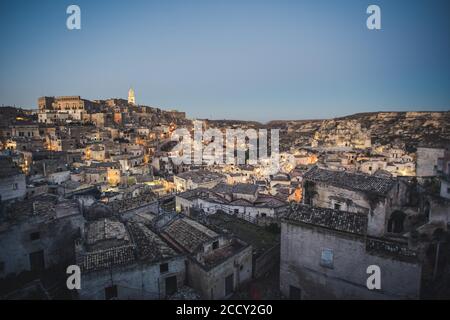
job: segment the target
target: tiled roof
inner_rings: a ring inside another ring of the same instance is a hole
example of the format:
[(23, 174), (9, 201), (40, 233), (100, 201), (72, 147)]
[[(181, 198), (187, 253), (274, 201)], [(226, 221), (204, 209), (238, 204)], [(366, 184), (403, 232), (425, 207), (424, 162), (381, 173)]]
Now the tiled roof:
[(353, 213), (326, 208), (312, 207), (304, 205), (293, 205), (290, 209), (285, 219), (289, 221), (306, 223), (339, 231), (357, 234), (366, 234), (368, 219), (367, 215), (359, 213)]
[(193, 200), (198, 198), (201, 199), (213, 202), (220, 203), (227, 203), (228, 201), (220, 195), (208, 189), (202, 188), (196, 188), (198, 189), (194, 189), (183, 192), (179, 194), (177, 194), (177, 196), (187, 200)]
[(287, 204), (286, 202), (273, 196), (261, 194), (258, 197), (254, 204), (257, 207), (265, 207), (276, 208), (284, 206)]
[(13, 203), (6, 207), (5, 214), (0, 220), (19, 221), (19, 220), (34, 217), (39, 217), (45, 219), (51, 220), (75, 214), (80, 214), (78, 202), (74, 200), (60, 199), (59, 201), (57, 196), (52, 194), (43, 194), (30, 199), (27, 199)]
[(240, 184), (233, 185), (232, 193), (245, 194), (247, 194), (252, 195), (256, 193), (258, 189), (258, 186), (254, 184), (250, 184), (238, 183)]
[(215, 192), (225, 194), (225, 193), (230, 194), (233, 192), (233, 186), (229, 184), (223, 183), (219, 183), (219, 184), (212, 188), (211, 190)]
[(86, 240), (88, 245), (93, 245), (100, 241), (115, 240), (126, 242), (130, 241), (129, 235), (123, 223), (116, 221), (108, 219), (101, 219), (88, 224), (87, 229)]
[(173, 257), (178, 254), (171, 248), (157, 235), (141, 223), (129, 223), (128, 225), (132, 234), (134, 240), (136, 244), (139, 258), (144, 259), (151, 261), (158, 261)]
[(164, 233), (167, 235), (181, 246), (187, 251), (191, 253), (195, 252), (199, 246), (203, 243), (208, 241), (218, 236), (218, 234), (204, 226), (190, 219), (186, 218), (182, 218), (180, 219), (176, 219), (172, 222), (164, 229)]
[(179, 194), (177, 196), (187, 200), (201, 199), (207, 201), (211, 203), (215, 203), (227, 205), (233, 205), (270, 208), (278, 208), (286, 205), (286, 202), (273, 196), (269, 195), (259, 194), (256, 200), (253, 202), (243, 199), (237, 199), (230, 201), (223, 197), (219, 194), (208, 189), (200, 188), (196, 188), (198, 189), (189, 190)]
[(213, 181), (221, 179), (224, 179), (225, 176), (222, 174), (214, 172), (202, 170), (198, 170), (194, 171), (189, 171), (181, 173), (177, 175), (180, 178), (187, 180), (191, 180), (196, 183), (201, 183)]
[(121, 213), (138, 208), (145, 205), (149, 205), (150, 204), (156, 200), (156, 196), (152, 193), (144, 193), (132, 198), (128, 198), (117, 200), (112, 201), (108, 203), (108, 205), (112, 210), (112, 211), (117, 213)]
[(258, 189), (258, 186), (254, 184), (239, 183), (234, 185), (224, 184), (226, 183), (221, 183), (212, 188), (212, 191), (219, 193), (226, 193), (230, 194), (234, 193), (241, 194), (247, 194), (251, 195), (256, 193)]
[(77, 258), (78, 265), (80, 266), (82, 271), (92, 271), (99, 270), (111, 267), (111, 266), (128, 264), (135, 260), (134, 251), (134, 245), (127, 245), (119, 247), (115, 247), (105, 250), (91, 252), (85, 253), (78, 257)]
[(120, 168), (120, 164), (117, 162), (92, 162), (90, 166), (92, 168), (116, 168), (116, 169)]
[(381, 195), (386, 195), (396, 183), (393, 179), (377, 177), (375, 176), (358, 173), (353, 173), (342, 171), (336, 171), (324, 169), (315, 166), (304, 174), (304, 179), (316, 182), (320, 182), (339, 187), (352, 190), (375, 193)]

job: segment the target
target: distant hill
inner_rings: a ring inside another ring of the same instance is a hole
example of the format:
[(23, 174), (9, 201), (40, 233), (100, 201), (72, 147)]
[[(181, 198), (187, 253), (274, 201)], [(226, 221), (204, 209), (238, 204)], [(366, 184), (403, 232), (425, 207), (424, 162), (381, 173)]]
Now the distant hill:
[(286, 139), (293, 141), (302, 139), (305, 144), (308, 137), (311, 138), (317, 130), (323, 133), (335, 130), (337, 126), (354, 126), (355, 121), (361, 125), (361, 128), (369, 130), (372, 138), (372, 143), (388, 144), (394, 142), (414, 146), (422, 145), (429, 146), (441, 146), (450, 142), (450, 111), (444, 112), (380, 112), (362, 113), (326, 120), (275, 121), (270, 123), (271, 127), (275, 124), (282, 125), (286, 128)]

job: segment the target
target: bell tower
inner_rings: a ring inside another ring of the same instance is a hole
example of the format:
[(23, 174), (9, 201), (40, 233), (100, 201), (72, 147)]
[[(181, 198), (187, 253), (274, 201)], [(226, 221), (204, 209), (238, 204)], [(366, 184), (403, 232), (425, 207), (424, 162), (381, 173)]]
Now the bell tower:
[(135, 105), (136, 104), (135, 99), (135, 93), (133, 89), (131, 87), (128, 92), (128, 103), (132, 105)]

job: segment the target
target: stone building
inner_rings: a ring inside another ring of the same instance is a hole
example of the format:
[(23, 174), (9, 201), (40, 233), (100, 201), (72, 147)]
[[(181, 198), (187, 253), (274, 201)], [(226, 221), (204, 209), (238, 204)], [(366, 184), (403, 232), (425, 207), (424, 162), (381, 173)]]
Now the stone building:
[(303, 203), (317, 207), (328, 208), (344, 211), (363, 213), (368, 216), (368, 234), (382, 236), (384, 233), (393, 231), (393, 224), (397, 224), (402, 225), (394, 229), (403, 231), (403, 221), (390, 222), (391, 214), (397, 208), (401, 207), (406, 198), (406, 186), (397, 180), (358, 173), (353, 173), (342, 171), (335, 171), (313, 167), (303, 175)]
[(444, 157), (445, 149), (440, 148), (417, 147), (417, 156), (416, 173), (417, 177), (432, 177), (438, 175), (438, 159)]
[(244, 242), (234, 237), (222, 235), (217, 233), (197, 222), (185, 217), (181, 217), (174, 219), (162, 228), (161, 236), (180, 252), (187, 255), (186, 274), (187, 280), (187, 284), (198, 291), (203, 299), (223, 299), (231, 296), (236, 289), (241, 285), (252, 278), (252, 247)]
[[(420, 295), (422, 271), (422, 266), (416, 252), (409, 249), (407, 244), (381, 238), (372, 237), (367, 235), (367, 216), (363, 214), (339, 211), (333, 209), (317, 208), (303, 205), (293, 206), (289, 214), (282, 223), (281, 236), (281, 256), (280, 289), (285, 296), (294, 299), (418, 299)], [(367, 286), (367, 281), (370, 275), (367, 271), (369, 266), (378, 266), (381, 272), (380, 281), (382, 288), (369, 290)]]
[(13, 274), (18, 274), (24, 271), (31, 271), (37, 273), (54, 266), (71, 264), (74, 260), (73, 244), (75, 239), (79, 237), (81, 229), (84, 223), (84, 219), (77, 201), (67, 200), (59, 200), (56, 195), (45, 194), (30, 199), (15, 203), (3, 209), (0, 225), (0, 278)]
[(43, 112), (39, 112), (38, 117), (38, 121), (39, 123), (48, 124), (61, 123), (65, 123), (65, 121), (69, 120), (69, 113), (67, 112), (49, 111), (45, 111)]
[(53, 97), (47, 97), (43, 96), (45, 97), (39, 97), (38, 100), (38, 105), (39, 111), (51, 110), (53, 107), (53, 103), (55, 102), (55, 98)]
[(58, 113), (63, 113), (68, 114), (68, 119), (80, 121), (83, 120), (83, 116), (84, 114), (92, 112), (94, 108), (94, 102), (84, 99), (79, 96), (62, 96), (58, 97), (41, 97), (38, 99), (38, 103), (40, 114), (49, 111), (55, 111)]
[[(288, 203), (273, 196), (253, 193), (258, 187), (255, 185), (247, 190), (251, 194), (243, 194), (246, 188), (219, 184), (212, 189), (200, 188), (183, 192), (176, 195), (175, 199), (177, 212), (189, 213), (192, 209), (202, 210), (205, 214), (213, 214), (219, 211), (234, 215), (253, 223), (260, 224), (268, 224), (272, 222), (278, 221), (280, 215), (284, 213)], [(234, 188), (237, 193), (233, 193)]]
[(438, 172), (440, 175), (440, 179), (441, 183), (440, 192), (441, 197), (448, 199), (450, 199), (450, 147), (449, 147), (444, 151), (444, 156), (438, 159)]
[(16, 165), (12, 161), (11, 157), (5, 156), (0, 156), (0, 204), (3, 205), (3, 202), (16, 199), (21, 199), (25, 196), (26, 192), (26, 187), (25, 176)]
[(219, 173), (202, 170), (197, 170), (195, 171), (190, 171), (181, 173), (174, 176), (174, 183), (178, 192), (195, 189), (200, 187), (205, 188), (211, 188), (215, 186), (221, 182), (225, 182), (226, 179), (224, 175)]
[(185, 258), (167, 245), (161, 238), (142, 223), (131, 221), (125, 224), (119, 221), (105, 218), (100, 220), (90, 222), (86, 227), (84, 237), (77, 242), (75, 247), (77, 264), (81, 269), (81, 281), (82, 285), (79, 294), (79, 299), (96, 299), (100, 300), (119, 299), (162, 299), (174, 294), (185, 282)]
[(11, 137), (16, 138), (40, 138), (40, 134), (39, 127), (37, 124), (18, 124), (11, 126)]

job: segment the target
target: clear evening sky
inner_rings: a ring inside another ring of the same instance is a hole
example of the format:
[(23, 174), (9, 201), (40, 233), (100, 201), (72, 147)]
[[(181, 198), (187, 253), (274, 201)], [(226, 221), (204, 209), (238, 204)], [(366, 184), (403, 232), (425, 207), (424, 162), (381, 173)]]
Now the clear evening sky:
[[(327, 0), (290, 1), (284, 0), (198, 0), (119, 1), (65, 0), (40, 1), (0, 0), (0, 71), (0, 104), (36, 108), (38, 96), (47, 95), (78, 95), (90, 99), (126, 97), (129, 86), (135, 88), (137, 103), (186, 111), (190, 117), (253, 120), (327, 118), (360, 112), (391, 110), (450, 110), (450, 0), (351, 0), (345, 1)], [(382, 31), (369, 31), (366, 26), (366, 10), (369, 4), (380, 5), (382, 15)], [(81, 30), (70, 31), (66, 27), (66, 7), (75, 3), (81, 7)]]

